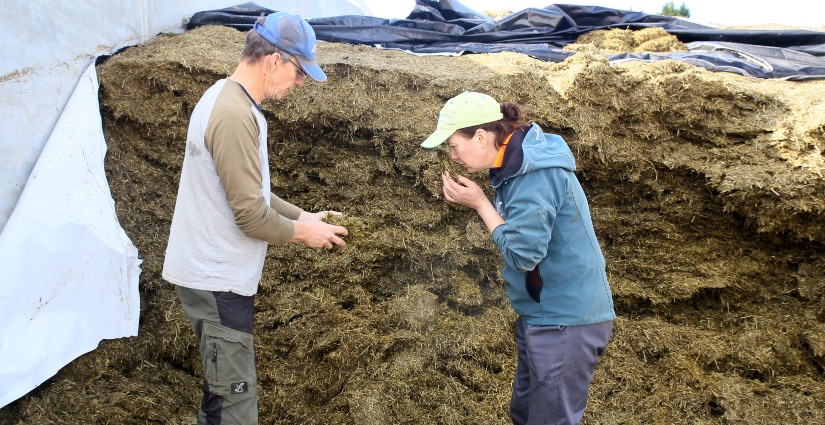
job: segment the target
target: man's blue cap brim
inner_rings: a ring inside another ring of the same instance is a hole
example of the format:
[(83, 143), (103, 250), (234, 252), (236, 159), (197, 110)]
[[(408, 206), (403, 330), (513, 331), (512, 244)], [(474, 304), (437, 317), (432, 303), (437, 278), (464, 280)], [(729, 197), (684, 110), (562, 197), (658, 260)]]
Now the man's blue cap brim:
[(323, 82), (327, 80), (327, 77), (319, 65), (316, 60), (308, 60), (299, 56), (295, 56), (301, 65), (304, 71), (314, 80), (318, 82)]

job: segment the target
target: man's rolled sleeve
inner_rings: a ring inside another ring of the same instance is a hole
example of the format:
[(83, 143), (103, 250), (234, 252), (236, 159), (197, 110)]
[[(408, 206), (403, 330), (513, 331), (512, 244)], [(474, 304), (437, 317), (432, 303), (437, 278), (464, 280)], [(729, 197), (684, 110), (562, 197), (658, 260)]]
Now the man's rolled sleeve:
[(299, 216), (304, 210), (282, 199), (273, 193), (271, 193), (270, 198), (270, 207), (277, 211), (281, 215), (286, 217), (292, 220), (298, 220)]

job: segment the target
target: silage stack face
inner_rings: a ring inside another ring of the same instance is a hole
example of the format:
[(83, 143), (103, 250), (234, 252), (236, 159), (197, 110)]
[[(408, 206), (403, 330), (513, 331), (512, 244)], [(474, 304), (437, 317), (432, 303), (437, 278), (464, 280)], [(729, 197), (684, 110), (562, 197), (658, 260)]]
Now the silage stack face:
[[(529, 119), (565, 136), (574, 152), (605, 256), (619, 316), (610, 348), (596, 372), (585, 423), (761, 422), (810, 423), (823, 421), (824, 284), (823, 177), (823, 84), (756, 80), (727, 74), (715, 74), (677, 62), (609, 66), (604, 58), (583, 52), (562, 64), (547, 64), (516, 54), (422, 57), (364, 47), (319, 43), (318, 56), (330, 79), (326, 84), (308, 83), (280, 102), (263, 104), (269, 126), (273, 192), (310, 210), (338, 209), (351, 233), (346, 248), (323, 253), (291, 245), (270, 247), (257, 304), (256, 328), (262, 423), (505, 423), (515, 357), (511, 334), (514, 321), (498, 271), (501, 261), (481, 222), (468, 211), (448, 206), (440, 198), (439, 176), (445, 165), (443, 152), (422, 150), (417, 146), (432, 130), (443, 102), (467, 89), (524, 104)], [(107, 168), (120, 219), (143, 256), (141, 329), (139, 337), (104, 344), (59, 375), (54, 386), (22, 401), (18, 409), (34, 420), (72, 409), (78, 417), (94, 418), (89, 412), (64, 406), (53, 393), (84, 379), (159, 404), (169, 423), (186, 423), (199, 400), (196, 344), (172, 288), (160, 276), (189, 114), (205, 88), (231, 71), (243, 44), (243, 34), (226, 28), (203, 28), (179, 36), (163, 37), (118, 55), (99, 66), (102, 108), (109, 149)], [(123, 402), (105, 414), (125, 424), (157, 419)], [(172, 400), (153, 398), (153, 388), (181, 387)], [(107, 373), (94, 376), (86, 367), (103, 368)]]

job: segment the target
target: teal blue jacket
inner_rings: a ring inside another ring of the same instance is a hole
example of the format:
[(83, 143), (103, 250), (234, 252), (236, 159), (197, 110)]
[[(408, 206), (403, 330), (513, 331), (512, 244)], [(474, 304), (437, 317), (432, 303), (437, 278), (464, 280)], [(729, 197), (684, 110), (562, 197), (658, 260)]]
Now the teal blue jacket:
[[(528, 324), (574, 326), (604, 322), (615, 318), (612, 296), (605, 270), (605, 261), (594, 231), (586, 197), (575, 173), (575, 160), (566, 142), (558, 135), (544, 133), (538, 125), (533, 124), (516, 131), (505, 151), (502, 167), (490, 170), (491, 186), (495, 189), (494, 206), (506, 222), (494, 230), (491, 237), (501, 253), (504, 264), (502, 272), (510, 302), (517, 314)], [(532, 280), (532, 296), (527, 281)], [(540, 279), (539, 288), (534, 285)]]

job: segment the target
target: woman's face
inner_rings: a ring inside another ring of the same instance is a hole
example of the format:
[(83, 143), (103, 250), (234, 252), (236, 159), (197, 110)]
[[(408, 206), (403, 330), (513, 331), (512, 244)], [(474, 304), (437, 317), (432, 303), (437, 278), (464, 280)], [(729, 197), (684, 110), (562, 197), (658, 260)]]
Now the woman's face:
[(483, 171), (492, 167), (497, 151), (492, 137), (494, 134), (483, 130), (479, 130), (471, 137), (467, 137), (457, 132), (452, 134), (446, 141), (449, 151), (450, 159), (471, 173)]

